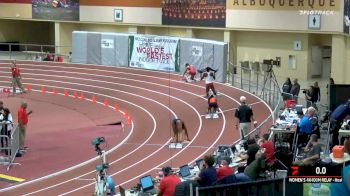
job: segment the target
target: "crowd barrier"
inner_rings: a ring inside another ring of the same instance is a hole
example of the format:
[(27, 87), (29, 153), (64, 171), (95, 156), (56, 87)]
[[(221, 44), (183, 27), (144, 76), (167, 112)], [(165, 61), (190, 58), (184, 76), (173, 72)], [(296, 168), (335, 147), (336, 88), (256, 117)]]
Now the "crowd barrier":
[(0, 164), (7, 166), (7, 170), (8, 172), (12, 165), (19, 165), (19, 164), (14, 162), (16, 157), (16, 155), (19, 150), (19, 128), (17, 125), (13, 130), (10, 138), (6, 135), (0, 135), (0, 139), (5, 139), (8, 143), (9, 145), (5, 147), (0, 147), (0, 150), (4, 152), (5, 151), (9, 152), (7, 154), (3, 153), (0, 160)]
[(9, 43), (0, 43), (0, 59), (7, 59), (28, 60), (36, 60), (36, 56), (40, 56), (42, 60), (44, 58), (47, 52), (48, 52), (57, 58), (59, 56), (63, 58), (64, 62), (68, 62), (69, 60), (69, 56), (68, 52), (64, 54), (59, 51), (71, 51), (71, 46), (65, 46), (45, 45), (31, 44)]
[(207, 187), (195, 187), (195, 196), (229, 196), (233, 195), (240, 196), (251, 196), (262, 195), (277, 196), (281, 196), (285, 195), (286, 189), (286, 178), (280, 178), (278, 179), (262, 180), (250, 182), (242, 183), (237, 183), (224, 185), (220, 185)]

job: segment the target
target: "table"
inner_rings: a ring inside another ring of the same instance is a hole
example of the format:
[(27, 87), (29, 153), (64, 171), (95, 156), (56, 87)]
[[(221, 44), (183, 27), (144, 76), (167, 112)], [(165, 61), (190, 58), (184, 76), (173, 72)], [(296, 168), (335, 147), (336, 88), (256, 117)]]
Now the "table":
[(333, 152), (332, 154), (331, 152), (330, 157), (332, 160), (332, 162), (340, 164), (344, 163), (348, 161), (350, 161), (350, 155), (348, 153), (344, 153), (344, 157), (342, 158), (334, 158), (333, 156)]

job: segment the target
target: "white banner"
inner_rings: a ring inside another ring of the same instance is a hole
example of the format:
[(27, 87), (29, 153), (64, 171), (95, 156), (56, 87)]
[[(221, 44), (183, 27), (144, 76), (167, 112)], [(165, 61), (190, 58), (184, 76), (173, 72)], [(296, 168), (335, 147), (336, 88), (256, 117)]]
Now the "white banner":
[(114, 46), (114, 40), (112, 39), (102, 39), (101, 42), (101, 48), (112, 48), (113, 50)]
[(133, 44), (132, 49), (132, 53), (129, 65), (131, 67), (135, 67), (155, 70), (168, 71), (175, 71), (175, 66), (177, 61), (176, 52), (178, 44), (179, 38), (160, 36), (135, 35)]

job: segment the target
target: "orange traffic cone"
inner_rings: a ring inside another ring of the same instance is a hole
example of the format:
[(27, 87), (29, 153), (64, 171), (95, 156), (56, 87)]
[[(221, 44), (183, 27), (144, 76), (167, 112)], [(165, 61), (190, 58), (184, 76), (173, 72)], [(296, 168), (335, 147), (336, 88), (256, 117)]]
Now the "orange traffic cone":
[(26, 85), (26, 90), (29, 91), (30, 91), (31, 88), (29, 84)]
[(115, 112), (119, 112), (119, 108), (117, 102), (114, 107)]
[(58, 94), (57, 90), (54, 86), (53, 90), (53, 94), (56, 95)]
[(41, 89), (41, 93), (45, 93), (46, 91), (45, 86), (42, 86)]
[(84, 95), (82, 91), (79, 98), (82, 100), (84, 100)]
[(66, 89), (65, 89), (63, 93), (65, 95), (63, 96), (68, 96), (68, 93)]
[(96, 98), (94, 94), (92, 97), (92, 103), (96, 103)]
[(73, 93), (73, 98), (77, 98), (78, 96), (77, 92), (75, 90)]
[(127, 119), (127, 123), (128, 125), (132, 124), (132, 120), (131, 116), (128, 116)]

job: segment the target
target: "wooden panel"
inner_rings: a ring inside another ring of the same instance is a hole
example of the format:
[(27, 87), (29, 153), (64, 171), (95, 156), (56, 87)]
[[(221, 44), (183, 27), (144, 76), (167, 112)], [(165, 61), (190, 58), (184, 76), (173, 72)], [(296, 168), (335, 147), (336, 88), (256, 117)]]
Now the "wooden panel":
[(161, 0), (80, 0), (80, 5), (100, 6), (111, 6), (130, 7), (161, 7)]

